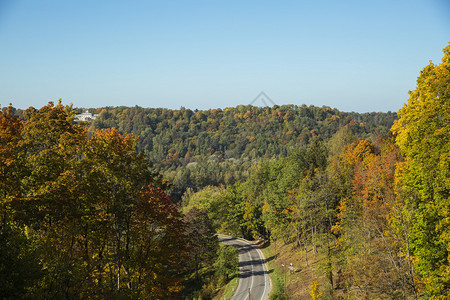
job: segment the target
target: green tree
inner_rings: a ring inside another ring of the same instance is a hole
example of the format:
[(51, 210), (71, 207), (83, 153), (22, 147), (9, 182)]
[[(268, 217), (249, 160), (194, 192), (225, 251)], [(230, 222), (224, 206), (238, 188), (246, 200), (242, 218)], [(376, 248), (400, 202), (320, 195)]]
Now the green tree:
[(450, 130), (449, 124), (450, 120), (450, 45), (443, 49), (444, 55), (441, 64), (436, 65), (431, 62), (421, 72), (417, 80), (417, 88), (409, 93), (410, 97), (407, 104), (399, 111), (400, 118), (391, 129), (397, 134), (397, 143), (406, 161), (401, 164), (398, 174), (400, 180), (409, 194), (417, 193), (419, 197), (414, 197), (406, 201), (413, 201), (416, 208), (415, 216), (416, 220), (413, 230), (412, 245), (413, 254), (417, 259), (416, 267), (424, 282), (427, 295), (437, 298), (447, 298), (450, 294), (450, 235), (449, 231), (450, 223), (448, 215), (450, 208)]
[(232, 277), (238, 274), (239, 266), (239, 252), (236, 248), (222, 244), (221, 243), (219, 248), (216, 262), (214, 264), (216, 272), (219, 276), (227, 281)]
[(207, 211), (209, 219), (211, 220), (213, 228), (216, 232), (218, 228), (219, 229), (224, 220), (224, 215), (226, 207), (225, 204), (226, 198), (225, 189), (222, 187), (208, 186), (196, 193), (189, 195), (185, 195), (190, 199), (182, 199), (188, 201), (187, 205), (182, 209), (187, 212), (194, 207), (199, 209), (203, 209)]
[(213, 229), (212, 224), (207, 214), (206, 210), (199, 209), (195, 207), (186, 213), (184, 220), (185, 220), (185, 231), (187, 240), (186, 243), (188, 259), (187, 262), (188, 268), (194, 272), (197, 280), (199, 279), (199, 272), (201, 268), (205, 268), (210, 269), (213, 265), (217, 254), (218, 244), (218, 240)]
[(247, 229), (243, 223), (244, 207), (245, 203), (243, 197), (242, 184), (236, 183), (226, 188), (226, 190), (224, 203), (221, 204), (223, 213), (221, 226), (219, 232), (227, 234), (234, 236), (240, 236), (242, 237), (247, 235)]

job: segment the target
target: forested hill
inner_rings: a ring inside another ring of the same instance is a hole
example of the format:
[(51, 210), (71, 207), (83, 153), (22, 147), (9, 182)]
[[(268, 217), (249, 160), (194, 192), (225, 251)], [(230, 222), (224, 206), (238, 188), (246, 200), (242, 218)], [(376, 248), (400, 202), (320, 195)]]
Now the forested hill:
[(289, 105), (268, 107), (257, 107), (248, 105), (223, 109), (213, 109), (204, 111), (185, 109), (174, 110), (159, 108), (126, 107), (106, 108), (99, 109), (99, 116), (91, 125), (90, 130), (113, 127), (124, 133), (133, 133), (140, 136), (138, 150), (147, 153), (156, 166), (164, 170), (181, 165), (185, 165), (200, 157), (212, 156), (219, 160), (234, 159), (255, 161), (263, 158), (284, 157), (293, 149), (300, 145), (306, 145), (312, 137), (318, 136), (325, 140), (329, 138), (342, 126), (350, 124), (355, 135), (363, 137), (370, 137), (378, 134), (385, 135), (397, 117), (396, 113), (366, 113), (362, 114), (341, 112), (328, 107), (300, 106)]
[(231, 184), (248, 176), (248, 169), (256, 162), (267, 159), (286, 157), (297, 148), (308, 144), (313, 137), (318, 137), (322, 140), (327, 140), (342, 126), (349, 125), (355, 136), (367, 138), (386, 134), (397, 117), (397, 113), (349, 113), (325, 107), (286, 105), (282, 106), (262, 107), (240, 105), (240, 106), (222, 109), (194, 110), (182, 108), (178, 110), (159, 108), (125, 107), (109, 107), (90, 110), (99, 114), (98, 118), (90, 124), (89, 131), (105, 128), (116, 128), (123, 133), (132, 133), (140, 137), (137, 150), (145, 152), (157, 169), (165, 174), (172, 183), (174, 196), (181, 196), (188, 187), (197, 190), (208, 185)]

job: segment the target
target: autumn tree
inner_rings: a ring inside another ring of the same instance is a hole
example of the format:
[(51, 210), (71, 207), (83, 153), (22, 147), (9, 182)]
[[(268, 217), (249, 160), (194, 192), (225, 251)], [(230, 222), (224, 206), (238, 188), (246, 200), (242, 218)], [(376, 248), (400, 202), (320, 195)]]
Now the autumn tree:
[(155, 187), (149, 186), (144, 189), (133, 213), (131, 230), (128, 237), (131, 241), (126, 253), (127, 275), (130, 284), (140, 298), (155, 299), (169, 298), (179, 294), (183, 287), (181, 272), (184, 260), (188, 258), (185, 251), (186, 241), (182, 216), (177, 205), (167, 194), (161, 186)]
[(31, 107), (24, 112), (25, 120), (23, 124), (22, 138), (17, 144), (20, 150), (21, 172), (18, 182), (21, 191), (11, 200), (11, 204), (14, 220), (22, 226), (27, 226), (35, 248), (45, 272), (39, 284), (33, 287), (33, 292), (44, 297), (58, 297), (70, 295), (78, 277), (80, 264), (74, 255), (76, 251), (76, 243), (72, 242), (76, 239), (79, 216), (81, 211), (77, 194), (78, 184), (76, 178), (76, 169), (79, 164), (85, 137), (85, 130), (80, 126), (72, 124), (73, 112), (70, 106), (63, 106), (60, 101), (56, 106), (52, 102), (38, 110)]
[(199, 279), (199, 272), (201, 268), (211, 268), (216, 258), (218, 246), (218, 240), (213, 229), (212, 224), (207, 214), (206, 210), (199, 209), (195, 207), (186, 213), (184, 220), (185, 224), (185, 231), (187, 240), (186, 245), (188, 258), (187, 262), (188, 268), (194, 272), (197, 280)]
[(21, 150), (19, 143), (22, 138), (23, 121), (19, 117), (15, 116), (13, 107), (11, 105), (6, 108), (0, 110), (0, 195), (1, 211), (0, 220), (3, 225), (7, 220), (7, 216), (5, 211), (7, 199), (17, 195), (20, 190), (20, 184), (18, 184), (21, 172), (20, 154)]
[(26, 234), (25, 230), (17, 224), (14, 219), (14, 211), (11, 205), (12, 200), (20, 194), (20, 181), (23, 171), (23, 162), (21, 154), (22, 150), (19, 144), (22, 139), (23, 120), (14, 115), (14, 109), (11, 105), (6, 108), (0, 110), (0, 294), (3, 298), (8, 299), (24, 298), (28, 291), (38, 280), (42, 274), (39, 262), (34, 254), (33, 248)]
[(1, 180), (0, 205), (1, 218), (0, 231), (0, 277), (5, 279), (0, 286), (1, 294), (7, 296), (49, 298), (167, 298), (176, 296), (181, 290), (180, 268), (184, 253), (184, 238), (182, 218), (177, 206), (166, 193), (167, 186), (153, 170), (151, 164), (145, 156), (136, 152), (137, 137), (130, 135), (122, 135), (115, 129), (97, 130), (89, 140), (83, 124), (78, 125), (73, 122), (74, 112), (70, 106), (63, 106), (60, 101), (56, 106), (52, 102), (40, 109), (29, 108), (25, 111), (23, 120), (13, 116), (11, 107), (0, 115), (0, 174)]
[(406, 200), (406, 205), (413, 205), (417, 208), (414, 214), (416, 221), (413, 228), (414, 234), (411, 240), (413, 254), (417, 260), (416, 269), (424, 281), (426, 295), (437, 298), (447, 298), (450, 293), (450, 263), (449, 259), (450, 239), (449, 229), (450, 224), (448, 214), (450, 210), (449, 200), (450, 190), (450, 129), (449, 125), (450, 119), (450, 45), (443, 49), (444, 55), (441, 64), (436, 65), (431, 62), (421, 72), (417, 80), (417, 86), (415, 90), (409, 92), (410, 97), (407, 104), (399, 111), (400, 118), (394, 125), (392, 129), (397, 135), (397, 143), (406, 161), (400, 165), (398, 176), (408, 195), (415, 195)]

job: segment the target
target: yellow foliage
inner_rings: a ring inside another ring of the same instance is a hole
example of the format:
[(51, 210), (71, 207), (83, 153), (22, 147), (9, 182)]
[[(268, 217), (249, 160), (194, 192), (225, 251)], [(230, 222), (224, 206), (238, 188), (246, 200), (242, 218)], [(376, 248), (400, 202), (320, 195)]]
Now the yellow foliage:
[(310, 294), (313, 300), (321, 299), (323, 293), (321, 292), (319, 292), (319, 286), (318, 281), (315, 281), (311, 283), (311, 289)]

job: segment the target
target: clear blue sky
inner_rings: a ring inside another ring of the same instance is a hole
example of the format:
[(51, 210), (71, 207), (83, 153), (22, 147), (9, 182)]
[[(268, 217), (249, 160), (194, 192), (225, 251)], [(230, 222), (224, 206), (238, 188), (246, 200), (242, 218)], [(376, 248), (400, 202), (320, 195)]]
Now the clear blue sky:
[(204, 109), (249, 104), (262, 90), (277, 104), (329, 106), (344, 111), (397, 111), (408, 100), (408, 90), (414, 89), (419, 72), (430, 60), (440, 64), (443, 49), (450, 41), (450, 1), (444, 0), (349, 1), (343, 0), (316, 1), (212, 0), (169, 1), (39, 0), (0, 0), (0, 105), (5, 106), (11, 101), (15, 107), (42, 106), (61, 97), (64, 104), (73, 103), (74, 107), (131, 106)]

